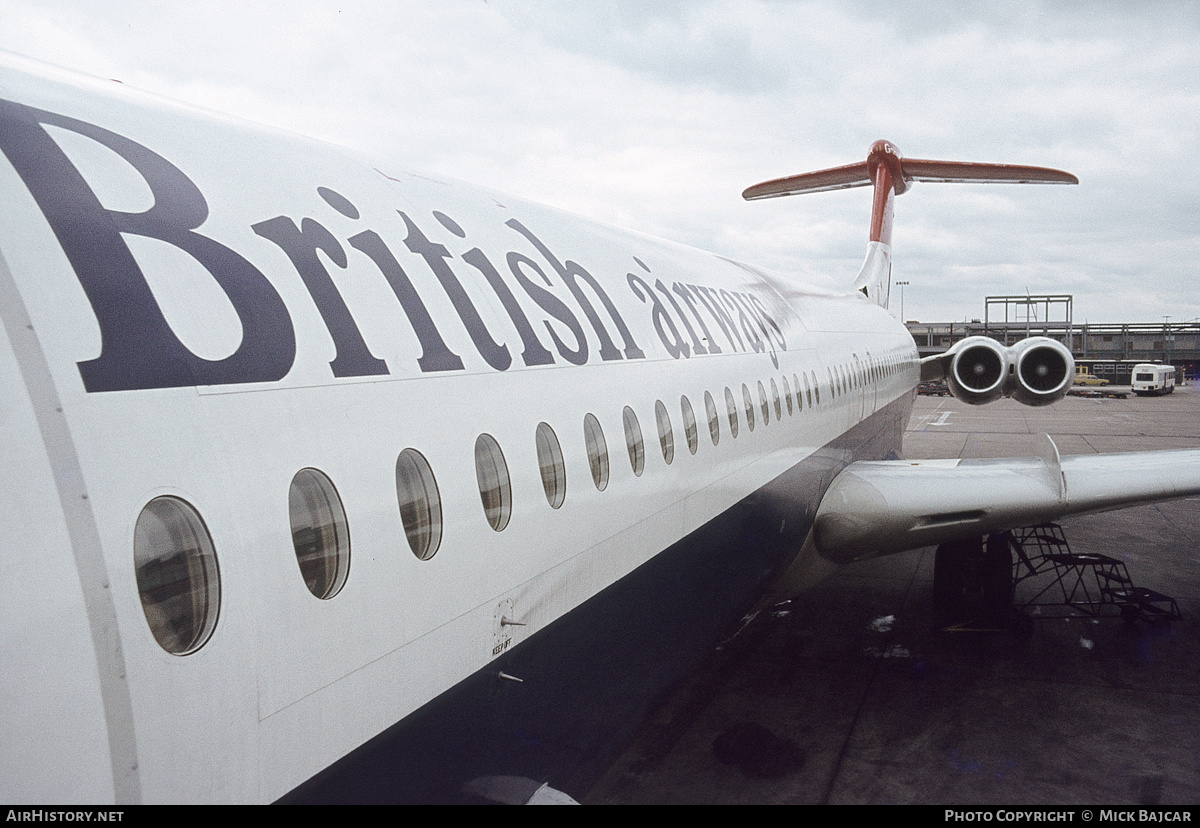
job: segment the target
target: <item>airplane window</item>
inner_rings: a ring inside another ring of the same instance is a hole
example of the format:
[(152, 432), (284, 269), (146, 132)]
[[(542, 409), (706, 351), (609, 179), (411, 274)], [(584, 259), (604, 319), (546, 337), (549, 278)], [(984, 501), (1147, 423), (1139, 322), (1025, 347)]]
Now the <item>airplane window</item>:
[(719, 414), (714, 400), (710, 392), (705, 391), (705, 404), (711, 440), (714, 446), (718, 445), (720, 436), (719, 429)]
[(623, 412), (623, 420), (628, 452), (634, 476), (640, 476), (644, 469), (644, 445), (641, 430), (635, 413), (630, 407), (626, 406)]
[(732, 437), (736, 438), (738, 435), (738, 420), (736, 403), (733, 395), (730, 389), (726, 386), (725, 391), (725, 396), (730, 427)]
[(350, 541), (346, 516), (336, 489), (325, 474), (315, 469), (307, 468), (299, 471), (293, 478), (289, 491), (289, 508), (291, 532), (301, 574), (309, 591), (319, 599), (329, 599), (338, 593), (346, 581), (350, 560)]
[(764, 426), (769, 424), (770, 420), (768, 399), (766, 393), (765, 388), (762, 382), (758, 380), (757, 387)]
[(696, 418), (691, 403), (685, 395), (681, 397), (681, 410), (684, 422), (685, 430), (685, 436), (690, 453), (694, 455), (698, 449), (698, 428)]
[(784, 389), (784, 395), (789, 416), (794, 416), (794, 406), (791, 388), (785, 374), (782, 378)]
[(562, 506), (565, 499), (566, 482), (565, 467), (560, 444), (552, 428), (547, 423), (543, 422), (538, 425), (536, 432), (536, 444), (541, 476), (545, 493), (549, 504), (556, 509)]
[(585, 416), (584, 422), (585, 442), (592, 476), (597, 489), (602, 492), (606, 487), (609, 479), (609, 460), (606, 443), (599, 421), (593, 414), (589, 413)]
[(745, 414), (748, 427), (752, 432), (755, 427), (755, 419), (752, 395), (744, 382), (742, 385), (742, 391)]
[(496, 531), (502, 531), (507, 525), (511, 515), (511, 490), (509, 473), (503, 454), (497, 441), (490, 435), (485, 433), (478, 437), (475, 446), (475, 462), (479, 489), (486, 518), (490, 526)]
[(665, 406), (659, 399), (655, 406), (655, 415), (662, 453), (665, 461), (668, 465), (673, 461), (674, 451), (673, 429)]
[(440, 544), (442, 521), (440, 497), (432, 470), (423, 455), (410, 447), (398, 454), (395, 471), (398, 505), (407, 540), (415, 556), (422, 560), (428, 560), (435, 554)]
[[(770, 381), (776, 420), (780, 420), (782, 416), (782, 407), (778, 387), (773, 377)], [(789, 408), (790, 406), (790, 399), (789, 401)]]
[(142, 510), (135, 525), (134, 544), (135, 574), (144, 614), (155, 640), (169, 653), (182, 656), (194, 652), (204, 645), (211, 635), (217, 622), (220, 600), (219, 571), (214, 547), (204, 523), (193, 507), (179, 498), (164, 496), (150, 501)]
[(817, 380), (816, 371), (810, 371), (809, 373), (811, 377), (811, 393), (809, 399), (810, 407), (813, 402), (813, 395), (815, 395), (815, 402), (820, 405), (820, 400), (819, 385)]

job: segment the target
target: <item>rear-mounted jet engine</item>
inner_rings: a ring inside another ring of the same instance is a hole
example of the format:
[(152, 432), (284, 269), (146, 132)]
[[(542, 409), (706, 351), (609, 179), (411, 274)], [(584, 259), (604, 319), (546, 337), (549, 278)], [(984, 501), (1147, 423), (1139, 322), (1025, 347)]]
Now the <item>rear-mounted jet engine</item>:
[(1032, 337), (1007, 347), (986, 336), (973, 336), (962, 340), (945, 353), (922, 361), (922, 380), (945, 379), (952, 395), (968, 404), (980, 405), (992, 402), (1003, 396), (1011, 397), (1025, 405), (1038, 406), (1050, 404), (1064, 397), (1074, 378), (1074, 360), (1069, 350), (1060, 343), (1047, 337)]

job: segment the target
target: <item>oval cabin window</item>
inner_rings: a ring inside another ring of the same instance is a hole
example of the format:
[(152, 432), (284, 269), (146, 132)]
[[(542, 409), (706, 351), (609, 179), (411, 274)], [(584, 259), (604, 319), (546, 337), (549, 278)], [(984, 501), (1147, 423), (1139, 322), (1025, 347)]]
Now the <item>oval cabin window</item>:
[(154, 499), (143, 508), (135, 525), (134, 542), (135, 574), (144, 614), (154, 638), (163, 649), (175, 655), (186, 655), (199, 649), (207, 642), (216, 626), (220, 601), (219, 571), (214, 546), (202, 519), (191, 505), (176, 497), (164, 496)]
[(396, 482), (399, 511), (408, 542), (415, 556), (422, 560), (428, 560), (435, 554), (440, 544), (442, 525), (442, 515), (440, 497), (432, 471), (426, 459), (416, 450), (409, 448), (401, 452), (396, 463)]
[(293, 479), (289, 491), (289, 512), (293, 543), (302, 577), (309, 591), (319, 599), (329, 599), (338, 593), (347, 580), (350, 560), (350, 546), (346, 516), (340, 499), (332, 483), (325, 474), (316, 469), (306, 468), (298, 472)]
[(738, 435), (738, 416), (737, 407), (733, 393), (727, 386), (725, 389), (725, 397), (731, 434), (735, 439)]
[(566, 485), (565, 466), (560, 444), (550, 424), (543, 422), (538, 425), (536, 432), (536, 446), (541, 476), (546, 497), (550, 506), (555, 509), (560, 508), (565, 500)]
[(635, 476), (640, 476), (644, 469), (644, 444), (641, 429), (635, 413), (630, 407), (626, 406), (623, 411), (623, 421), (628, 453), (632, 470)]
[(496, 440), (490, 435), (485, 433), (478, 437), (475, 446), (475, 461), (478, 486), (486, 519), (493, 530), (502, 531), (508, 524), (511, 514), (511, 490), (509, 472), (502, 452)]
[(689, 451), (693, 456), (698, 451), (698, 429), (697, 422), (692, 405), (685, 394), (680, 401), (681, 409), (685, 430), (685, 437)]
[(705, 391), (705, 404), (711, 441), (714, 446), (718, 445), (720, 437), (719, 420), (719, 416), (716, 404), (710, 392)]
[(668, 413), (664, 404), (660, 400), (655, 403), (656, 420), (662, 454), (665, 462), (669, 465), (674, 460), (674, 445), (673, 430)]
[(609, 478), (609, 461), (606, 443), (602, 429), (597, 418), (589, 412), (584, 418), (584, 429), (585, 443), (592, 476), (597, 490), (602, 491), (606, 488)]

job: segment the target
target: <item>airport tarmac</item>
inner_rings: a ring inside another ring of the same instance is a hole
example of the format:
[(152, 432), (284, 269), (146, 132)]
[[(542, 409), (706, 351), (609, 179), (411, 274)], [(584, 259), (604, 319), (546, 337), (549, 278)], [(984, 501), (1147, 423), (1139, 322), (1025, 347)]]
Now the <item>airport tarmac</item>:
[[(725, 645), (657, 712), (636, 742), (583, 799), (588, 803), (1051, 805), (1196, 805), (1200, 794), (1200, 497), (1061, 521), (1073, 552), (1099, 552), (1123, 560), (1134, 583), (1176, 598), (1183, 619), (1167, 625), (1078, 616), (1034, 621), (1031, 633), (943, 632), (931, 625), (933, 549), (924, 549), (849, 566), (804, 596), (762, 612)], [(906, 437), (906, 458), (1032, 456), (1036, 434), (1049, 432), (1063, 455), (1200, 447), (1200, 390), (1188, 385), (1165, 397), (1114, 399), (1073, 398), (1045, 408), (1027, 408), (1009, 400), (974, 408), (947, 397), (918, 397)]]

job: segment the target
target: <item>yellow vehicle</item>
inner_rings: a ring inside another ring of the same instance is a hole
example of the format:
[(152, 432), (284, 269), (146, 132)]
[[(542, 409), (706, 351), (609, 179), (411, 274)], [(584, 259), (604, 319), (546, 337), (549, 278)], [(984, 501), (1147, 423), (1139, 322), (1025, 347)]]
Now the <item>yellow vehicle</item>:
[(1108, 379), (1098, 377), (1089, 372), (1085, 366), (1077, 366), (1076, 374), (1074, 380), (1074, 385), (1093, 386), (1105, 386), (1111, 383)]

